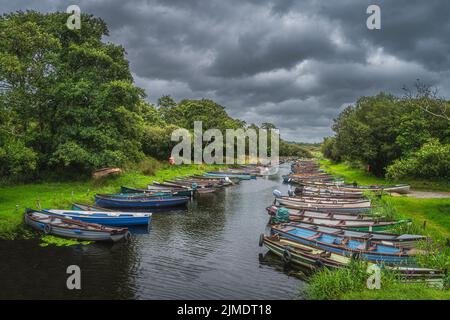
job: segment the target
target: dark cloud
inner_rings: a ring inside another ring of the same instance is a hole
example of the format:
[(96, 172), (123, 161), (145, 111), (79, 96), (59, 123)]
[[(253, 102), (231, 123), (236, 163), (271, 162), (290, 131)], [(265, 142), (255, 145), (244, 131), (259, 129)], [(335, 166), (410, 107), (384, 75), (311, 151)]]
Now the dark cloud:
[[(320, 141), (323, 136), (331, 134), (332, 119), (346, 106), (362, 95), (371, 95), (383, 90), (399, 95), (404, 85), (411, 86), (417, 77), (440, 88), (443, 95), (450, 93), (450, 43), (447, 38), (450, 31), (450, 5), (445, 1), (432, 0), (424, 1), (398, 0), (394, 1), (350, 0), (331, 1), (303, 0), (207, 0), (156, 0), (152, 1), (85, 0), (77, 2), (83, 12), (91, 13), (103, 18), (109, 26), (110, 36), (105, 40), (124, 45), (136, 83), (147, 91), (150, 101), (154, 102), (160, 95), (170, 94), (177, 100), (185, 98), (211, 98), (224, 105), (232, 116), (241, 117), (250, 123), (273, 122), (281, 129), (282, 136), (290, 140)], [(37, 1), (1, 1), (3, 12), (32, 9), (44, 12), (62, 10), (74, 2), (45, 0)], [(371, 3), (381, 6), (381, 30), (367, 30), (366, 25), (366, 9)]]

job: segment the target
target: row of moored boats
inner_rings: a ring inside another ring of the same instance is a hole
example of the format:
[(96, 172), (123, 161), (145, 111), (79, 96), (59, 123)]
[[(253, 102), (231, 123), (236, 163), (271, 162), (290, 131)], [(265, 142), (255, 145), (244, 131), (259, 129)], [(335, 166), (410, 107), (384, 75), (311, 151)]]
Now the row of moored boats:
[(285, 196), (278, 190), (274, 191), (275, 200), (273, 205), (267, 208), (267, 212), (270, 216), (270, 231), (269, 235), (261, 234), (260, 245), (264, 246), (287, 263), (312, 270), (323, 267), (338, 268), (348, 265), (352, 259), (361, 259), (384, 268), (395, 270), (402, 279), (409, 281), (425, 281), (440, 285), (444, 276), (444, 271), (418, 267), (416, 257), (422, 253), (418, 248), (420, 242), (432, 240), (422, 235), (406, 234), (397, 234), (392, 230), (398, 225), (411, 222), (408, 220), (390, 221), (385, 217), (372, 214), (372, 203), (365, 195), (367, 191), (407, 193), (409, 189), (409, 185), (379, 186), (359, 186), (355, 183), (348, 185), (321, 170), (318, 163), (308, 160), (298, 160), (291, 164), (291, 173), (283, 177), (283, 181), (290, 184), (292, 189)]
[(196, 175), (188, 177), (176, 178), (162, 182), (155, 181), (143, 189), (122, 186), (119, 194), (96, 194), (94, 198), (95, 204), (73, 203), (71, 209), (43, 209), (37, 210), (27, 209), (24, 216), (25, 223), (35, 229), (51, 235), (80, 240), (101, 241), (113, 241), (128, 240), (131, 236), (129, 226), (148, 226), (151, 222), (153, 212), (164, 213), (174, 209), (186, 206), (192, 198), (215, 192), (225, 187), (237, 184), (242, 180), (254, 179), (258, 176), (266, 174), (268, 168), (253, 166), (242, 166), (238, 169), (230, 169), (205, 173), (204, 175)]

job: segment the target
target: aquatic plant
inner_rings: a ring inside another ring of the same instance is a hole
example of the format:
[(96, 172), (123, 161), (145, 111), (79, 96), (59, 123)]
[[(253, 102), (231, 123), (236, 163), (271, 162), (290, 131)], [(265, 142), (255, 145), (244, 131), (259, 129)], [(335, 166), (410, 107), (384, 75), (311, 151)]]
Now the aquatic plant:
[(80, 241), (73, 239), (68, 239), (57, 237), (50, 235), (46, 235), (41, 237), (42, 244), (41, 242), (40, 246), (42, 247), (46, 247), (50, 245), (61, 246), (86, 245), (90, 244), (95, 242), (91, 241)]

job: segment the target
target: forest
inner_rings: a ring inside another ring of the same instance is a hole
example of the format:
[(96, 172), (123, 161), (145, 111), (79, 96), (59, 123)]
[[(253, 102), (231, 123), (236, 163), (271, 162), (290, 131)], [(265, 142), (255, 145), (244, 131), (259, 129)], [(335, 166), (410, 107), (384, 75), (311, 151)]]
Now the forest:
[[(203, 129), (216, 128), (221, 130), (243, 128), (258, 128), (257, 124), (248, 124), (244, 121), (230, 117), (225, 107), (209, 99), (185, 99), (177, 102), (168, 95), (160, 97), (154, 106), (146, 100), (148, 94), (134, 84), (125, 50), (121, 45), (102, 41), (108, 34), (108, 27), (102, 19), (91, 15), (82, 14), (83, 27), (78, 30), (69, 30), (66, 26), (67, 15), (63, 13), (52, 13), (44, 14), (32, 11), (3, 14), (0, 20), (0, 180), (28, 182), (42, 179), (87, 176), (95, 169), (111, 166), (120, 166), (141, 161), (147, 157), (165, 160), (170, 156), (171, 148), (177, 143), (171, 141), (171, 132), (177, 128), (192, 129), (194, 120), (203, 121)], [(310, 156), (310, 152), (298, 144), (280, 141), (280, 155)], [(262, 123), (261, 128), (276, 128), (272, 123)]]
[(418, 81), (413, 89), (405, 88), (404, 96), (398, 97), (391, 94), (381, 93), (375, 96), (361, 97), (356, 103), (343, 110), (334, 121), (332, 128), (336, 135), (324, 139), (322, 146), (322, 151), (325, 157), (336, 162), (341, 162), (345, 161), (362, 165), (376, 175), (385, 177), (392, 180), (399, 180), (404, 178), (433, 179), (449, 180), (450, 173), (450, 102), (439, 97), (437, 89)]

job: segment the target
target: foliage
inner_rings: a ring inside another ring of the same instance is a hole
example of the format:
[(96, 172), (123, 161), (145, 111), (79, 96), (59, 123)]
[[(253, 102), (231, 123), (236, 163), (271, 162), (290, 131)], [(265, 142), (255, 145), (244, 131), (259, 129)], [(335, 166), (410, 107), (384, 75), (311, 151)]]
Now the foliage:
[(132, 84), (132, 79), (124, 49), (120, 46), (102, 42), (102, 37), (108, 34), (107, 26), (101, 19), (88, 15), (82, 15), (83, 28), (79, 30), (70, 30), (64, 25), (68, 15), (61, 13), (43, 14), (31, 11), (1, 15), (0, 20), (0, 108), (8, 117), (2, 116), (1, 131), (12, 132), (15, 138), (0, 142), (2, 166), (14, 168), (2, 173), (14, 177), (21, 176), (24, 170), (37, 173), (46, 171), (88, 173), (93, 169), (104, 166), (120, 165), (127, 161), (141, 159), (140, 147), (143, 119), (138, 113), (140, 102), (144, 96), (143, 91)]
[[(399, 159), (411, 157), (426, 143), (432, 139), (442, 144), (442, 152), (450, 144), (450, 123), (443, 117), (436, 117), (432, 111), (442, 105), (443, 101), (428, 101), (426, 109), (423, 105), (423, 97), (410, 97), (398, 98), (387, 94), (381, 93), (376, 96), (368, 97), (361, 97), (354, 106), (349, 106), (334, 120), (333, 129), (336, 133), (335, 137), (325, 139), (322, 148), (324, 156), (335, 161), (345, 160), (350, 161), (358, 161), (371, 166), (373, 172), (379, 176), (384, 174), (387, 167)], [(432, 169), (423, 173), (420, 177), (435, 178), (436, 169)], [(403, 169), (397, 164), (398, 170)], [(401, 166), (406, 166), (403, 162)]]
[(312, 158), (312, 155), (310, 151), (296, 143), (291, 142), (287, 142), (283, 140), (280, 140), (279, 151), (279, 155), (282, 156), (291, 156), (303, 158)]
[(61, 246), (86, 245), (93, 243), (92, 241), (80, 241), (73, 239), (68, 239), (57, 237), (50, 235), (46, 235), (41, 237), (42, 243), (39, 245), (42, 247), (46, 247), (50, 245)]
[[(329, 300), (340, 299), (342, 295), (348, 292), (360, 292), (367, 288), (367, 280), (369, 276), (367, 272), (368, 264), (366, 261), (360, 260), (352, 260), (348, 266), (336, 270), (332, 270), (325, 268), (315, 273), (310, 279), (306, 292), (308, 298), (316, 300)], [(384, 287), (396, 282), (396, 275), (383, 269), (381, 275), (382, 280), (381, 285)]]
[(417, 255), (416, 258), (418, 265), (429, 268), (434, 268), (440, 270), (449, 270), (450, 266), (450, 251), (448, 247), (442, 246), (436, 242), (428, 241), (422, 241), (419, 245), (419, 249), (421, 249), (422, 253)]
[(391, 179), (401, 179), (410, 176), (420, 178), (437, 178), (450, 179), (450, 144), (443, 144), (438, 141), (440, 140), (433, 138), (426, 143), (417, 151), (404, 158), (396, 160), (393, 164), (388, 167), (386, 176)]
[(325, 137), (321, 147), (321, 151), (324, 157), (330, 159), (334, 161), (340, 161), (341, 159), (341, 155), (340, 157), (339, 151), (336, 146), (336, 138), (334, 137)]
[(147, 125), (144, 129), (142, 140), (142, 150), (146, 155), (150, 155), (160, 160), (166, 160), (170, 157), (170, 153), (172, 149), (178, 142), (171, 141), (171, 135), (174, 130), (178, 128), (177, 126), (171, 125), (161, 127), (157, 126), (153, 126)]
[(175, 106), (168, 108), (164, 108), (164, 118), (167, 123), (190, 130), (194, 130), (194, 121), (202, 121), (202, 129), (206, 130), (214, 128), (221, 130), (223, 134), (226, 129), (235, 129), (244, 128), (245, 122), (241, 120), (231, 118), (226, 112), (224, 107), (209, 99), (202, 99), (200, 100), (184, 100)]

